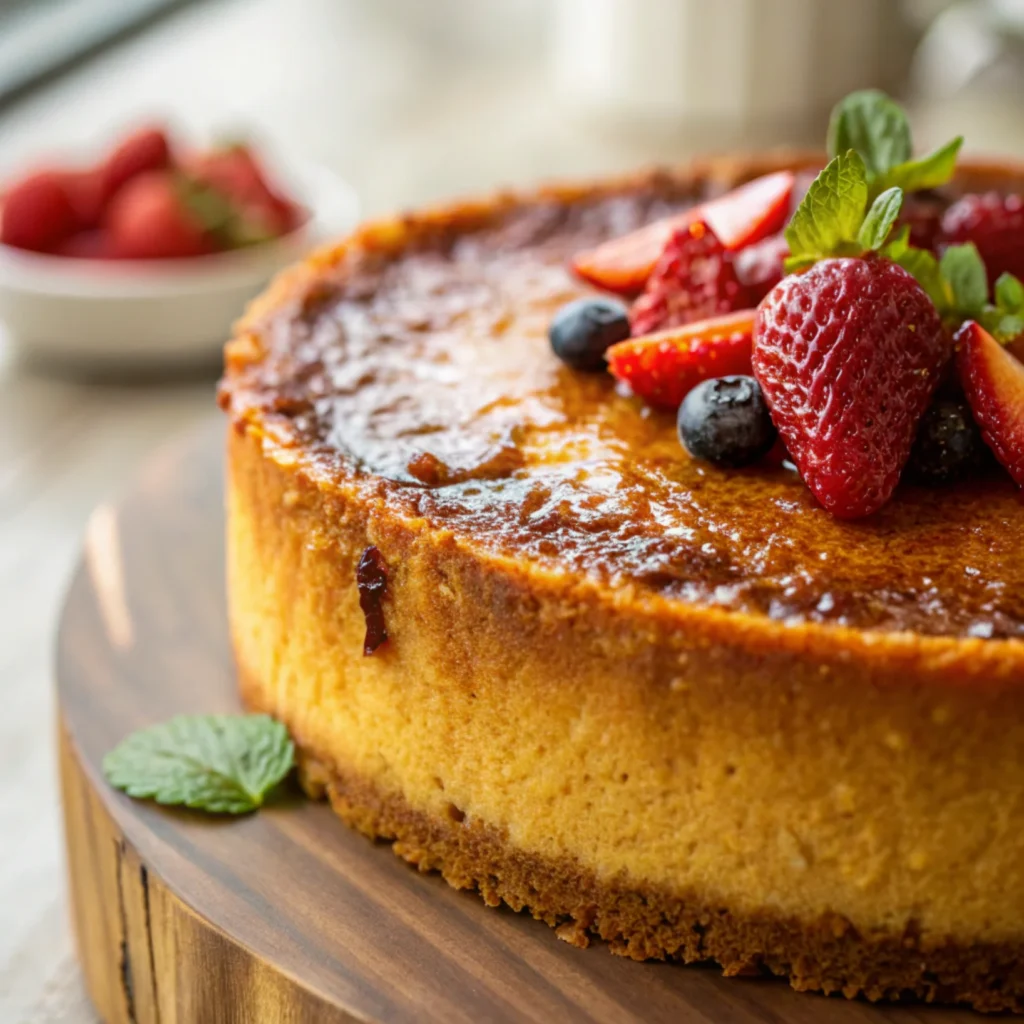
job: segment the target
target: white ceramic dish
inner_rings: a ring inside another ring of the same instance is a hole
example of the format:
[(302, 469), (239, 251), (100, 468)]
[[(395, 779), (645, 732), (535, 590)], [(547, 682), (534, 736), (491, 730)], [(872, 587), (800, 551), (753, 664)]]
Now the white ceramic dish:
[(276, 176), (311, 214), (306, 222), (290, 234), (248, 249), (184, 260), (104, 261), (47, 256), (0, 245), (0, 317), (8, 343), (29, 360), (67, 368), (150, 369), (188, 365), (215, 358), (235, 319), (278, 270), (300, 258), (311, 246), (350, 229), (358, 217), (358, 204), (352, 188), (325, 169), (311, 167), (276, 169)]

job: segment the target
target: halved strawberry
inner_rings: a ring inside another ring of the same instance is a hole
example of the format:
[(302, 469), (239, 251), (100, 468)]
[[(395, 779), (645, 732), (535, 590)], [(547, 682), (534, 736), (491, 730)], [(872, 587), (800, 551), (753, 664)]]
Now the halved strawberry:
[(610, 371), (616, 378), (629, 384), (634, 393), (652, 405), (675, 410), (693, 387), (707, 379), (729, 375), (751, 373), (752, 336), (755, 310), (744, 310), (680, 327), (672, 328), (611, 346), (606, 355)]
[(643, 288), (667, 242), (678, 231), (699, 219), (706, 221), (721, 241), (727, 251), (736, 251), (782, 230), (789, 213), (796, 176), (791, 171), (781, 171), (758, 178), (734, 190), (675, 216), (656, 221), (627, 235), (612, 239), (573, 258), (572, 267), (579, 276), (601, 288), (628, 295), (634, 294)]
[(958, 332), (955, 339), (957, 347), (957, 364), (962, 384), (973, 414), (987, 444), (1018, 485), (1024, 487), (1024, 365), (977, 323), (969, 320)]

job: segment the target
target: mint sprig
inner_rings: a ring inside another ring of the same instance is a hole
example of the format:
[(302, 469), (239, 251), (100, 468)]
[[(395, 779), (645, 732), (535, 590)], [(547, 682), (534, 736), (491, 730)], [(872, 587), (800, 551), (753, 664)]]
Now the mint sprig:
[(133, 797), (152, 799), (161, 804), (182, 805), (215, 813), (242, 814), (260, 808), (268, 792), (288, 774), (294, 764), (294, 747), (284, 726), (265, 715), (177, 716), (166, 723), (132, 733), (104, 758), (103, 771), (110, 784)]
[(896, 186), (907, 192), (937, 187), (951, 180), (963, 138), (958, 137), (928, 155), (914, 159), (911, 128), (906, 114), (902, 107), (880, 90), (862, 90), (850, 94), (833, 109), (828, 135), (828, 148), (831, 158), (852, 149), (863, 159), (866, 169), (869, 194), (872, 198)]
[(899, 214), (903, 197), (902, 190), (895, 186), (876, 196), (870, 205), (866, 164), (859, 154), (852, 149), (833, 158), (811, 185), (785, 230), (785, 235), (791, 254), (784, 265), (787, 273), (802, 271), (819, 260), (836, 256), (857, 256), (880, 249), (890, 234)]

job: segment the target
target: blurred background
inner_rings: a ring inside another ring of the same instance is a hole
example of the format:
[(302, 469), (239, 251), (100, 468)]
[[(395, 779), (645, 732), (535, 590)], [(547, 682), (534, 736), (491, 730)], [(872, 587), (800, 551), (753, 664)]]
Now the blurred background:
[[(211, 313), (204, 289), (221, 288), (219, 263), (175, 273), (20, 253), (0, 244), (0, 842), (0, 1021), (92, 1021), (78, 983), (66, 923), (54, 754), (50, 649), (60, 598), (91, 507), (124, 485), (149, 450), (212, 413), (219, 344), (234, 311), (275, 265), (323, 235), (345, 230), (355, 218), (441, 197), (549, 177), (591, 175), (708, 152), (784, 143), (821, 145), (830, 106), (851, 88), (881, 85), (908, 103), (921, 149), (964, 132), (968, 150), (1024, 156), (1024, 0), (300, 0), (0, 0), (0, 188), (34, 167), (94, 161), (134, 125), (162, 122), (198, 147), (218, 138), (250, 138), (313, 219), (283, 247), (265, 249), (268, 258), (223, 271), (239, 289), (226, 298), (232, 313)], [(192, 335), (178, 342), (161, 328), (188, 323)], [(92, 318), (113, 308), (117, 330)], [(158, 291), (165, 304), (147, 306)]]

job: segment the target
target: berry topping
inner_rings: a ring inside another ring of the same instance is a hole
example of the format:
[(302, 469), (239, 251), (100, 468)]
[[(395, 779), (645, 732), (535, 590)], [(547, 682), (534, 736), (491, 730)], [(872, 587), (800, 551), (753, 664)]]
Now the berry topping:
[(785, 278), (760, 305), (755, 322), (753, 365), (775, 423), (802, 476), (822, 505), (839, 518), (856, 518), (877, 511), (892, 495), (910, 452), (919, 423), (929, 403), (952, 345), (932, 302), (910, 274), (889, 261), (873, 255), (868, 258), (825, 259), (804, 274)]
[(998, 460), (1009, 472), (1018, 485), (1024, 487), (1024, 364), (1019, 361), (977, 322), (967, 321), (956, 335), (957, 364), (966, 397), (984, 438)]
[(383, 610), (383, 601), (386, 595), (388, 583), (388, 567), (379, 549), (374, 545), (365, 549), (357, 567), (356, 579), (361, 609), (364, 615), (366, 629), (363, 652), (366, 657), (374, 654), (389, 638)]
[(946, 244), (974, 243), (987, 270), (989, 281), (993, 283), (1003, 272), (1024, 278), (1024, 199), (1016, 195), (1002, 196), (994, 192), (981, 195), (973, 194), (964, 196), (949, 207), (942, 219), (941, 230), (941, 241)]
[(939, 399), (930, 406), (921, 422), (907, 468), (907, 476), (921, 484), (936, 485), (952, 483), (963, 479), (976, 467), (983, 464), (988, 453), (977, 425), (966, 401), (954, 399)]
[(757, 304), (783, 278), (785, 260), (790, 254), (789, 247), (784, 235), (780, 233), (748, 247), (737, 253), (735, 257), (735, 267), (737, 276), (740, 282), (748, 291), (753, 305)]
[(630, 315), (633, 336), (641, 336), (662, 329), (679, 326), (752, 306), (751, 296), (739, 281), (733, 261), (721, 242), (704, 221), (696, 221), (673, 235), (666, 246), (642, 294), (633, 305)]
[(43, 171), (29, 176), (12, 186), (4, 195), (0, 221), (0, 241), (7, 245), (35, 251), (48, 251), (76, 230), (78, 221), (75, 210), (62, 176), (59, 172)]
[(752, 376), (736, 375), (705, 380), (687, 394), (678, 411), (678, 429), (681, 442), (691, 456), (727, 468), (738, 468), (752, 464), (763, 457), (773, 448), (778, 435), (772, 421), (760, 387)]
[(676, 216), (660, 220), (576, 256), (571, 264), (577, 274), (598, 287), (631, 296), (642, 290), (669, 241), (692, 223), (703, 219), (713, 230), (727, 251), (735, 251), (781, 231), (787, 218), (796, 177), (788, 170), (764, 176)]
[(570, 367), (583, 371), (596, 372), (605, 369), (605, 354), (610, 347), (631, 336), (627, 307), (618, 300), (603, 298), (585, 298), (568, 303), (557, 312), (550, 325), (549, 334), (551, 346), (556, 356)]
[(609, 369), (616, 378), (628, 384), (633, 393), (655, 406), (676, 410), (689, 391), (705, 380), (726, 375), (750, 373), (754, 310), (744, 311), (651, 334), (614, 345), (607, 353)]

